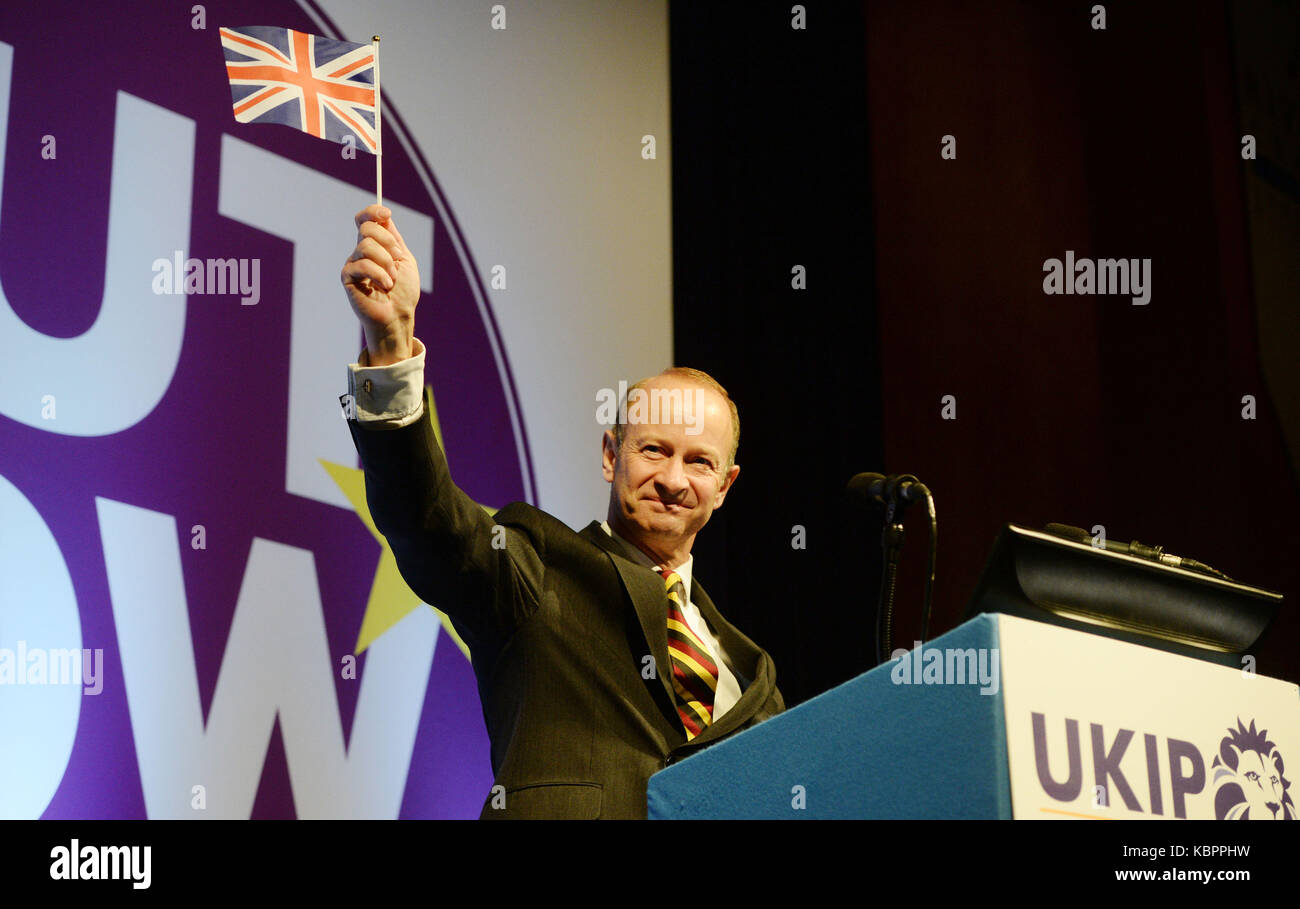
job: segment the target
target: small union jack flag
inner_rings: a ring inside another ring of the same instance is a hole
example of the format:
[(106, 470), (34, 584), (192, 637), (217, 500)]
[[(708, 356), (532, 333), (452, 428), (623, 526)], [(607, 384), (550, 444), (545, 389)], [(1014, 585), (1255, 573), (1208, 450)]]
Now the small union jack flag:
[(279, 27), (249, 26), (220, 29), (236, 120), (242, 123), (269, 123), (289, 126), (328, 140), (346, 144), (351, 135), (357, 146), (373, 154), (377, 152), (375, 67), (375, 52), (372, 45), (350, 43)]

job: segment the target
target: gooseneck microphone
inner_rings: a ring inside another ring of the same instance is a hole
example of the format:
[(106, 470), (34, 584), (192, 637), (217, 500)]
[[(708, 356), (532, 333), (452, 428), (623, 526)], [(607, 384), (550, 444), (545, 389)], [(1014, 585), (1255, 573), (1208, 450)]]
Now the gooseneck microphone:
[(864, 472), (853, 476), (847, 485), (850, 493), (885, 504), (892, 500), (905, 504), (922, 501), (930, 495), (929, 490), (910, 474), (886, 476), (878, 473)]
[(891, 475), (863, 472), (851, 478), (847, 485), (850, 495), (884, 504), (886, 511), (881, 535), (883, 558), (881, 581), (878, 600), (876, 646), (877, 664), (888, 661), (892, 648), (892, 613), (898, 567), (905, 535), (901, 518), (903, 510), (908, 504), (926, 501), (929, 521), (929, 555), (922, 616), (921, 641), (928, 639), (937, 552), (937, 523), (934, 498), (929, 489), (912, 474)]

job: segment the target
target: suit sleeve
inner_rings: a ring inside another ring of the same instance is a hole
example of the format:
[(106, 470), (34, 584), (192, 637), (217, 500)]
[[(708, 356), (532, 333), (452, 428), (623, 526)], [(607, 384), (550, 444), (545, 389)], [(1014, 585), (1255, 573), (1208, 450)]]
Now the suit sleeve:
[(538, 607), (544, 574), (545, 542), (537, 511), (526, 505), (513, 505), (499, 511), (495, 519), (454, 484), (432, 426), (428, 401), (416, 421), (394, 428), (367, 428), (354, 420), (347, 421), (364, 469), (368, 506), (377, 528), (389, 542), (403, 577), (417, 597), (447, 613), (473, 651), (496, 650)]

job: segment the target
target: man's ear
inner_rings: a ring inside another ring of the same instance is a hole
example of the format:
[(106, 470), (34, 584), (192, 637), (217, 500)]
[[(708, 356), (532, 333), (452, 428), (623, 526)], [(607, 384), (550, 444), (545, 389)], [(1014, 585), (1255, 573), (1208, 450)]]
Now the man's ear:
[(738, 476), (740, 469), (740, 465), (732, 465), (724, 479), (715, 498), (714, 509), (721, 507), (727, 493)]
[(602, 472), (606, 482), (612, 482), (614, 478), (615, 467), (617, 459), (617, 443), (612, 430), (606, 430), (602, 436)]

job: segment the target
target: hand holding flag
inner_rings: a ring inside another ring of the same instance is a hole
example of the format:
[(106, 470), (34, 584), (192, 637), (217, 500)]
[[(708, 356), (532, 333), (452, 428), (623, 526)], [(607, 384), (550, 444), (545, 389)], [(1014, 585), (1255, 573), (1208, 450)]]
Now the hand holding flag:
[(342, 268), (341, 277), (349, 302), (363, 327), (370, 366), (380, 366), (408, 358), (414, 353), (414, 316), (421, 292), (418, 265), (393, 221), (391, 209), (373, 204), (355, 215), (358, 243)]

